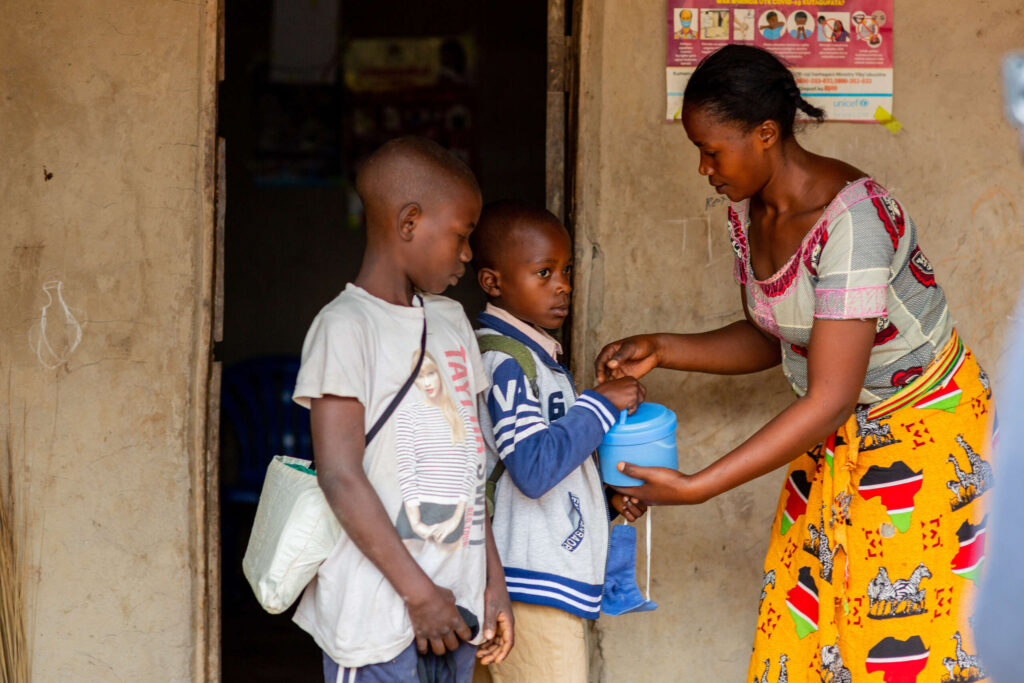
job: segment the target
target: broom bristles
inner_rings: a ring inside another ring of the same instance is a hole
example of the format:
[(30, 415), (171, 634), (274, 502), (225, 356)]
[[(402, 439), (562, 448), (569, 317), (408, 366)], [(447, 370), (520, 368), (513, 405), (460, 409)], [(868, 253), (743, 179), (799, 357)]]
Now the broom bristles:
[(14, 498), (13, 471), (9, 446), (7, 452), (7, 482), (0, 481), (0, 671), (3, 677), (3, 683), (29, 683), (29, 661), (26, 637), (25, 608), (23, 599), (24, 569), (19, 557), (19, 549), (14, 527)]

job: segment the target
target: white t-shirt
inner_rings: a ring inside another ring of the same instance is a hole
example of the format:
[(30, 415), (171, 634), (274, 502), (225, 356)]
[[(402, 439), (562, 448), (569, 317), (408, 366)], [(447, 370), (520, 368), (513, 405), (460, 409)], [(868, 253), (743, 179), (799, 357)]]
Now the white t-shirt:
[[(424, 308), (392, 305), (351, 284), (318, 313), (306, 336), (293, 400), (309, 408), (310, 399), (330, 395), (356, 398), (364, 405), (366, 431), (382, 414), (410, 374), (418, 357), (424, 312), (427, 319), (427, 352), (417, 380), (367, 449), (363, 462), (365, 472), (413, 557), (436, 584), (452, 590), (458, 603), (483, 621), (483, 593), (486, 581), (484, 479), (484, 447), (476, 412), (476, 395), (488, 387), (475, 337), (460, 305), (444, 296), (424, 295)], [(333, 659), (343, 667), (357, 667), (393, 659), (413, 641), (414, 636), (406, 607), (389, 582), (344, 533), (304, 593), (293, 620)], [(407, 485), (410, 469), (418, 471), (414, 488)], [(401, 423), (402, 439), (395, 437)]]

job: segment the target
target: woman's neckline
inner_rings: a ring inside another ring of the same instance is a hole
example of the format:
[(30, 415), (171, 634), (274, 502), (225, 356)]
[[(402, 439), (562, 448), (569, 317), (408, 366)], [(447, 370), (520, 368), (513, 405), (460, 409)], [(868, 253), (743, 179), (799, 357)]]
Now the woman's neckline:
[(808, 243), (827, 221), (832, 210), (836, 203), (843, 195), (856, 186), (871, 180), (870, 176), (864, 176), (855, 180), (847, 182), (842, 189), (835, 194), (803, 238), (800, 244), (791, 256), (771, 275), (765, 279), (758, 279), (753, 269), (749, 239), (750, 218), (749, 199), (743, 200), (743, 226), (744, 238), (747, 244), (745, 266), (752, 281), (760, 285), (769, 285), (787, 273), (790, 269), (795, 259), (804, 252)]

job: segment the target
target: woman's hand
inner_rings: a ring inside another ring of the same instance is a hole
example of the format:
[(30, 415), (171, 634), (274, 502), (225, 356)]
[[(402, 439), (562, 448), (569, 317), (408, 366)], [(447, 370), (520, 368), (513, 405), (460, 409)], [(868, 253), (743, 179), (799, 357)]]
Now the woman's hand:
[(660, 347), (657, 334), (647, 334), (629, 337), (606, 345), (599, 354), (595, 362), (595, 367), (598, 383), (603, 383), (610, 380), (628, 376), (640, 378), (659, 365), (659, 355)]
[(411, 530), (417, 535), (425, 540), (429, 539), (436, 525), (428, 525), (422, 522), (420, 516), (420, 508), (418, 504), (406, 502), (404, 503), (407, 518), (409, 522)]
[(616, 490), (629, 497), (640, 500), (647, 505), (662, 505), (695, 504), (705, 502), (709, 496), (703, 493), (697, 485), (695, 478), (670, 468), (658, 467), (646, 467), (620, 461), (617, 470), (630, 477), (642, 480), (645, 484), (638, 486), (613, 486)]
[(452, 534), (463, 522), (463, 516), (466, 506), (465, 501), (460, 501), (457, 506), (455, 511), (450, 518), (434, 526), (432, 534), (435, 541), (439, 543), (443, 543), (445, 538)]

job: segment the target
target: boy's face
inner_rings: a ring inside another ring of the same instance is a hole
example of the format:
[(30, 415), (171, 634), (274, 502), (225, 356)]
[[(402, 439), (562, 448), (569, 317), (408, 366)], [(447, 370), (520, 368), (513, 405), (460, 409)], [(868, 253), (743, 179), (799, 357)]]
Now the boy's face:
[(506, 247), (495, 270), (497, 281), (496, 303), (517, 318), (547, 329), (559, 329), (569, 313), (572, 261), (572, 243), (567, 231), (553, 220), (520, 228), (507, 241)]
[(465, 271), (465, 264), (471, 260), (472, 254), (468, 239), (478, 220), (482, 206), (480, 194), (468, 186), (461, 185), (447, 192), (448, 196), (444, 201), (437, 201), (419, 215), (413, 237), (408, 246), (407, 272), (410, 279), (419, 289), (431, 293), (439, 294), (452, 285), (456, 284)]

